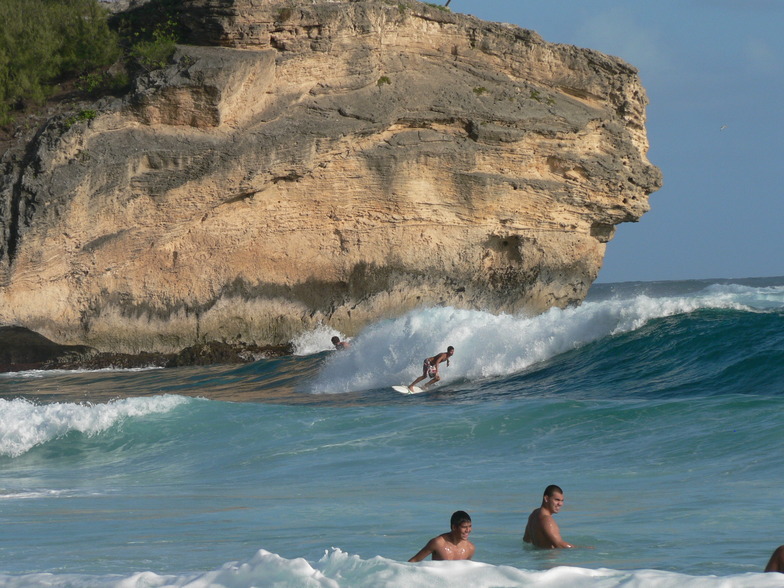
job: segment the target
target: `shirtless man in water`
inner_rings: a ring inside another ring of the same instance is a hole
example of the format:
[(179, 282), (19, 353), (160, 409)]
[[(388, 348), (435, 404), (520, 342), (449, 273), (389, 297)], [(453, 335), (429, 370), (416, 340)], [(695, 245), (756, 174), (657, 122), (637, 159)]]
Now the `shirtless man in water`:
[(553, 517), (559, 512), (564, 502), (564, 497), (562, 489), (555, 485), (550, 485), (545, 489), (541, 506), (533, 511), (529, 516), (525, 531), (523, 540), (537, 547), (546, 549), (559, 548), (571, 548), (575, 546), (562, 539), (559, 528)]
[(350, 344), (346, 341), (342, 341), (336, 336), (331, 337), (331, 341), (336, 350), (346, 350), (350, 348)]
[(440, 535), (430, 540), (418, 553), (407, 561), (412, 562), (418, 562), (423, 560), (432, 553), (432, 560), (460, 560), (471, 559), (475, 551), (475, 546), (467, 539), (472, 529), (471, 517), (464, 511), (456, 511), (452, 516), (450, 521), (451, 531)]
[(784, 573), (784, 545), (781, 545), (773, 552), (765, 569), (765, 572), (779, 572)]
[(439, 363), (446, 361), (447, 366), (449, 366), (449, 359), (454, 353), (454, 346), (449, 346), (446, 351), (424, 360), (423, 365), (423, 374), (415, 380), (408, 386), (409, 391), (413, 392), (413, 387), (421, 381), (429, 377), (431, 380), (424, 385), (423, 388), (427, 388), (440, 380), (440, 376), (438, 370)]

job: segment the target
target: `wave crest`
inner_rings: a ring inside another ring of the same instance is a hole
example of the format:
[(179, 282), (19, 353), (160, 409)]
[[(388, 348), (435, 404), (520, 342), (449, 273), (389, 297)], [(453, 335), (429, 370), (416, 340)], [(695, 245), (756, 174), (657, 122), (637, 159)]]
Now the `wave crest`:
[(115, 400), (104, 404), (56, 403), (48, 404), (38, 404), (22, 398), (10, 400), (0, 399), (0, 456), (18, 457), (33, 448), (74, 431), (90, 436), (98, 434), (127, 418), (141, 417), (151, 414), (167, 412), (188, 401), (188, 398), (175, 395), (163, 395), (147, 398), (135, 397)]
[(653, 320), (708, 309), (721, 309), (753, 312), (784, 308), (784, 288), (754, 288), (729, 285), (708, 287), (700, 292), (687, 295), (657, 297), (644, 295), (585, 302), (578, 307), (563, 309), (554, 308), (537, 316), (509, 315), (445, 307), (418, 309), (398, 318), (377, 323), (368, 327), (353, 340), (351, 351), (331, 356), (307, 390), (313, 393), (341, 393), (408, 384), (419, 375), (422, 360), (453, 345), (456, 350), (450, 366), (439, 368), (443, 382), (502, 377), (523, 371), (533, 365), (600, 339), (638, 330)]

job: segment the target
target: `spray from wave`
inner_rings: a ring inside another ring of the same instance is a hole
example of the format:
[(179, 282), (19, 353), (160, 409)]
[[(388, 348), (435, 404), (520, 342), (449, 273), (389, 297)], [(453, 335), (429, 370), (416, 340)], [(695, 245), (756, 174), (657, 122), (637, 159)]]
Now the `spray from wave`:
[(294, 354), (300, 356), (310, 355), (324, 351), (333, 349), (331, 342), (331, 337), (336, 336), (343, 341), (347, 338), (340, 332), (328, 326), (322, 324), (310, 331), (304, 333), (295, 338), (292, 342), (294, 349)]
[(47, 404), (37, 404), (25, 399), (0, 400), (0, 456), (18, 457), (34, 447), (64, 436), (72, 431), (92, 436), (100, 433), (128, 418), (139, 417), (151, 414), (167, 412), (190, 400), (186, 397), (171, 395), (164, 395), (148, 398), (127, 398), (103, 404), (57, 403)]

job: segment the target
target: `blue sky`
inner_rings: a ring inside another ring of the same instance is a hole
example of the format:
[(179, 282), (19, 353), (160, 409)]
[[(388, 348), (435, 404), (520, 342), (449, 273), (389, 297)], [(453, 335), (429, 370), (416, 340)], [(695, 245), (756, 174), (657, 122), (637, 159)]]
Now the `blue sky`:
[(640, 222), (620, 225), (608, 248), (599, 282), (784, 276), (784, 50), (784, 0), (451, 0), (450, 9), (487, 20), (512, 23), (538, 32), (545, 40), (595, 49), (621, 58), (638, 68), (649, 98), (647, 130), (650, 142), (649, 160), (663, 170), (664, 187), (651, 195), (651, 210)]

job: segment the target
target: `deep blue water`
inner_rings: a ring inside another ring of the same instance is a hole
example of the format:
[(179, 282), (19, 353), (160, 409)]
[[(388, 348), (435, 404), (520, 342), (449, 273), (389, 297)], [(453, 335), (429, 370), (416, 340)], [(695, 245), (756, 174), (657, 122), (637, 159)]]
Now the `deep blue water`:
[[(760, 574), (772, 550), (784, 541), (781, 482), (784, 471), (784, 278), (736, 282), (704, 281), (598, 285), (582, 306), (528, 317), (439, 308), (424, 309), (367, 327), (347, 352), (329, 351), (330, 328), (321, 328), (297, 340), (298, 355), (245, 365), (161, 370), (7, 374), (0, 377), (0, 586), (732, 586), (784, 586), (784, 574)], [(564, 487), (567, 505), (556, 517), (565, 538), (588, 549), (537, 551), (520, 542), (526, 518), (550, 482)], [(475, 562), (404, 563), (431, 537), (448, 529), (449, 515), (459, 508), (472, 513)], [(388, 386), (409, 383), (419, 372), (422, 359), (449, 346), (457, 350), (438, 387), (419, 396), (397, 395)]]

